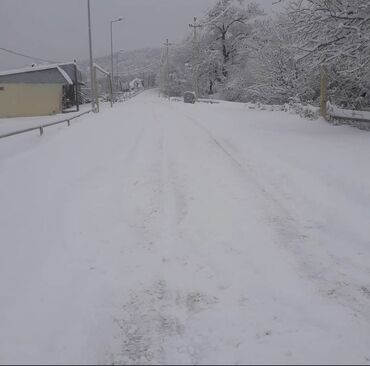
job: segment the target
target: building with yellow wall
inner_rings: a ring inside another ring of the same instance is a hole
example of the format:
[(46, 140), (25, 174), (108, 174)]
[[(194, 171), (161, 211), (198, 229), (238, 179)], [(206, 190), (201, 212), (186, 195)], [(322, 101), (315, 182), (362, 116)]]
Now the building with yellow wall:
[(80, 75), (75, 64), (71, 63), (69, 64), (40, 66), (31, 68), (0, 72), (0, 118), (18, 117), (25, 116), (37, 116), (57, 114), (74, 104), (78, 106), (78, 88), (80, 84)]
[(0, 84), (0, 118), (18, 117), (27, 116), (34, 116), (51, 115), (61, 113), (63, 109), (62, 104), (63, 86), (56, 84)]

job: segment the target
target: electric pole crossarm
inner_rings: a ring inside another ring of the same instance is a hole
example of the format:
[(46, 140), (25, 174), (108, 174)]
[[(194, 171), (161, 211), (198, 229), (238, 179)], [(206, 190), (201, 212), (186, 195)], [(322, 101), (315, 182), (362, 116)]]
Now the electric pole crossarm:
[(194, 35), (196, 38), (196, 30), (197, 28), (201, 28), (203, 26), (201, 25), (197, 25), (197, 17), (194, 17), (193, 21), (195, 22), (193, 24), (189, 24), (189, 27), (194, 29)]

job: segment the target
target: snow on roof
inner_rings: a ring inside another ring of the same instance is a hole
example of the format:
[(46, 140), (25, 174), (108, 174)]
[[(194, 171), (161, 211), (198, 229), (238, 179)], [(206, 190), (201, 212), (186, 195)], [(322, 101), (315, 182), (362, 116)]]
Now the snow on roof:
[(62, 68), (58, 67), (57, 68), (58, 70), (67, 81), (69, 85), (73, 85), (73, 81), (72, 80), (69, 76)]
[(10, 75), (22, 73), (38, 71), (46, 70), (55, 68), (59, 66), (59, 64), (49, 64), (47, 65), (39, 65), (31, 67), (27, 67), (23, 68), (10, 70), (0, 71), (0, 76)]
[(37, 66), (18, 69), (2, 71), (0, 71), (0, 76), (4, 76), (18, 74), (33, 72), (42, 71), (44, 70), (57, 69), (60, 73), (70, 85), (73, 85), (73, 82), (66, 72), (60, 67), (58, 66), (68, 65), (74, 63), (65, 63), (63, 64), (57, 64), (39, 65)]
[(129, 82), (130, 87), (134, 87), (136, 83), (137, 84), (141, 84), (139, 83), (143, 84), (143, 80), (139, 78), (137, 78), (133, 79), (133, 80)]

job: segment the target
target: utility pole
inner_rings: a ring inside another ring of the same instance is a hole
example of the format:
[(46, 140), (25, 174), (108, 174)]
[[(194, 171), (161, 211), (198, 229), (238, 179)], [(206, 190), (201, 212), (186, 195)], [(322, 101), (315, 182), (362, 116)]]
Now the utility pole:
[(195, 93), (197, 99), (199, 94), (198, 89), (198, 85), (197, 64), (198, 59), (197, 34), (197, 28), (202, 28), (200, 27), (202, 26), (197, 24), (197, 17), (193, 17), (193, 24), (189, 24), (189, 28), (193, 28), (194, 35), (193, 33), (193, 50), (192, 71), (193, 74), (192, 79), (193, 77), (192, 84), (193, 90)]
[(162, 52), (160, 62), (159, 82), (159, 96), (160, 98), (162, 91), (163, 93), (163, 64), (164, 52), (162, 49)]
[(173, 44), (168, 42), (170, 41), (167, 39), (166, 38), (166, 43), (163, 45), (166, 46), (166, 91), (168, 98), (169, 96), (169, 47)]
[(94, 74), (93, 65), (92, 41), (91, 22), (90, 1), (91, 0), (87, 0), (88, 12), (88, 23), (89, 43), (89, 47), (90, 65), (90, 69), (91, 89), (91, 98), (92, 110), (95, 111), (95, 101), (96, 97), (95, 84)]
[[(111, 84), (113, 89), (113, 93), (114, 95), (114, 70), (113, 51), (113, 23), (119, 22), (123, 20), (122, 16), (121, 18), (120, 16), (118, 19), (110, 21), (110, 29), (111, 47)], [(114, 99), (113, 95), (112, 97)], [(111, 101), (114, 102), (114, 100)]]

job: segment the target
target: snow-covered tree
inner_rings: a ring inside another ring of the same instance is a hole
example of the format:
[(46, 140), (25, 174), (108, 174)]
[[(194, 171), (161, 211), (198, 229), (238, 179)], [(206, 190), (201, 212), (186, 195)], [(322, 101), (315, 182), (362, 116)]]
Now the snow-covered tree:
[(330, 88), (333, 98), (343, 103), (346, 98), (349, 106), (360, 107), (369, 103), (368, 91), (369, 87), (370, 45), (370, 1), (366, 0), (296, 0), (290, 2), (287, 11), (290, 25), (289, 32), (295, 35), (295, 42), (293, 46), (300, 60), (307, 60), (307, 64), (311, 70), (318, 70), (319, 66), (323, 64), (327, 65), (330, 75)]
[(370, 63), (370, 2), (367, 0), (296, 0), (290, 3), (288, 10), (288, 16), (292, 25), (290, 30), (296, 34), (297, 38), (297, 49), (302, 55), (302, 57), (308, 57), (313, 56), (317, 64), (337, 62), (347, 66), (346, 71), (350, 72), (354, 70), (363, 68)]
[(265, 19), (257, 23), (253, 37), (253, 44), (249, 46), (249, 53), (250, 59), (248, 65), (248, 69), (254, 73), (254, 83), (247, 88), (244, 93), (244, 99), (248, 99), (270, 103), (287, 103), (290, 99), (309, 100), (317, 98), (318, 86), (318, 80), (313, 81), (318, 75), (318, 71), (314, 74), (307, 74), (305, 62), (297, 60), (297, 54), (295, 49), (291, 46), (295, 39), (294, 35), (287, 31), (286, 17), (280, 16), (275, 19)]
[[(169, 77), (166, 86), (168, 94), (181, 95), (184, 91), (192, 89), (192, 76), (196, 74), (200, 95), (216, 95), (229, 100), (250, 101), (259, 101), (269, 103), (286, 103), (292, 100), (313, 103), (318, 103), (320, 84), (319, 75), (320, 65), (326, 65), (329, 73), (329, 96), (335, 103), (354, 108), (362, 108), (370, 106), (370, 14), (370, 0), (282, 0), (287, 6), (280, 14), (267, 18), (256, 4), (247, 4), (242, 0), (219, 0), (201, 20), (196, 43), (193, 42), (193, 35), (189, 32), (188, 36), (182, 44), (172, 47), (170, 51)], [(165, 71), (162, 66), (162, 80)], [(196, 50), (194, 58), (194, 45)]]
[(253, 19), (264, 14), (257, 4), (252, 3), (245, 6), (244, 0), (219, 0), (216, 4), (207, 14), (203, 22), (204, 30), (209, 36), (209, 48), (220, 53), (222, 63), (220, 68), (222, 75), (225, 79), (228, 75), (230, 66), (236, 61), (241, 44), (251, 33)]

